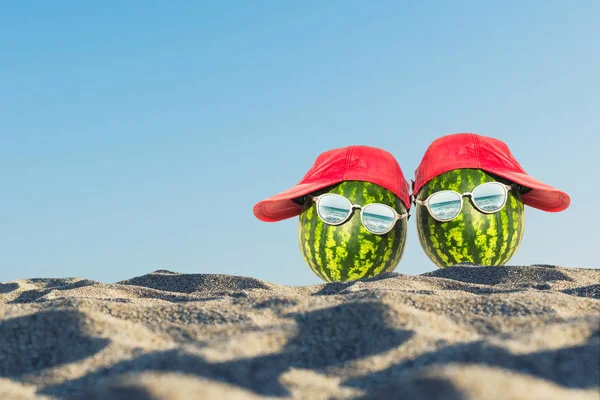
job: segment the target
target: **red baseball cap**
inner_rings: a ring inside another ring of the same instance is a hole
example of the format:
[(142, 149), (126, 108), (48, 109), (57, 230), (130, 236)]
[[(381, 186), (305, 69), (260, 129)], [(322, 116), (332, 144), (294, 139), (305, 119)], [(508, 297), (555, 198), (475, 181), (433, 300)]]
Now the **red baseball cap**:
[(550, 212), (557, 212), (562, 211), (570, 205), (570, 198), (566, 193), (533, 178), (528, 175), (513, 156), (505, 143), (497, 139), (470, 133), (458, 133), (441, 137), (432, 142), (426, 151), (420, 164), (415, 172), (415, 180), (413, 184), (413, 196), (417, 194), (420, 189), (431, 179), (447, 171), (463, 168), (473, 168), (483, 170), (509, 180), (532, 190), (522, 195), (524, 204), (542, 210)]
[(254, 215), (259, 219), (266, 222), (274, 222), (293, 217), (301, 214), (302, 206), (291, 200), (344, 181), (358, 180), (377, 184), (391, 191), (402, 201), (409, 211), (410, 205), (409, 186), (396, 159), (387, 151), (377, 148), (366, 146), (355, 145), (347, 147), (333, 149), (320, 154), (310, 169), (296, 186), (257, 203), (253, 209)]

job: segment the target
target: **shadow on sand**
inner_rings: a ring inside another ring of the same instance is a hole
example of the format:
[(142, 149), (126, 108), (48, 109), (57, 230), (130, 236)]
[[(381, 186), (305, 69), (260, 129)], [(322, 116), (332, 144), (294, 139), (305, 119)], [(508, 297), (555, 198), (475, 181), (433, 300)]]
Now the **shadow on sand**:
[(79, 379), (45, 389), (42, 393), (51, 395), (80, 394), (100, 379), (129, 372), (158, 371), (181, 372), (229, 383), (264, 396), (285, 396), (291, 393), (278, 381), (281, 374), (292, 368), (299, 368), (316, 370), (387, 351), (403, 344), (414, 334), (409, 331), (399, 330), (389, 327), (385, 321), (385, 315), (388, 310), (382, 303), (370, 302), (346, 304), (305, 313), (289, 315), (298, 323), (298, 334), (290, 340), (281, 352), (273, 354), (224, 362), (209, 363), (201, 357), (176, 350), (151, 353), (142, 355), (136, 358), (87, 375)]
[(0, 376), (7, 377), (18, 377), (27, 373), (40, 371), (44, 369), (81, 360), (97, 353), (108, 345), (109, 340), (91, 337), (82, 330), (82, 326), (86, 318), (85, 314), (70, 310), (60, 310), (56, 311), (45, 311), (0, 322), (0, 349), (2, 356), (0, 366)]

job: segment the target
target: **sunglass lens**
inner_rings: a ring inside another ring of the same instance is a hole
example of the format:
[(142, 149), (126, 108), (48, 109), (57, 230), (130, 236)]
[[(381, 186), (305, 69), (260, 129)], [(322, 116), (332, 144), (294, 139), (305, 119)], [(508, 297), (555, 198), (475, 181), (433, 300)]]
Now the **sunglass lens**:
[(451, 191), (442, 191), (434, 194), (429, 198), (429, 207), (432, 217), (440, 221), (449, 221), (455, 218), (461, 212), (461, 197), (458, 193)]
[(388, 232), (394, 224), (395, 220), (395, 214), (392, 208), (386, 205), (374, 203), (363, 207), (362, 212), (362, 218), (363, 224), (368, 231), (375, 234), (382, 234)]
[(492, 182), (479, 185), (472, 193), (473, 201), (477, 207), (482, 211), (491, 213), (499, 211), (504, 205), (506, 201), (506, 191), (502, 185)]
[(349, 200), (341, 196), (333, 194), (327, 194), (320, 198), (317, 211), (321, 219), (328, 224), (336, 225), (345, 221), (352, 212), (352, 206)]

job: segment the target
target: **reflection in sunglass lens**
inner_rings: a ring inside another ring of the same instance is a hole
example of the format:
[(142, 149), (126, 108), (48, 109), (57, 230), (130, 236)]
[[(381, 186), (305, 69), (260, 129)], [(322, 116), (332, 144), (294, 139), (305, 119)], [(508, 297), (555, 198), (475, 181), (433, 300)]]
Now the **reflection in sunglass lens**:
[(461, 209), (461, 197), (458, 193), (451, 191), (441, 191), (432, 195), (429, 199), (429, 208), (432, 215), (435, 219), (442, 221), (448, 221), (456, 217), (459, 213)]
[(390, 230), (395, 221), (395, 213), (390, 207), (382, 204), (374, 203), (364, 207), (362, 211), (362, 218), (363, 224), (368, 231), (375, 234), (381, 234)]
[(486, 183), (479, 186), (473, 191), (472, 195), (473, 201), (480, 210), (486, 212), (497, 212), (504, 206), (506, 199), (506, 192), (503, 186), (497, 183), (492, 182)]
[(329, 194), (322, 197), (319, 201), (317, 210), (319, 215), (323, 221), (329, 224), (339, 224), (346, 220), (351, 213), (352, 209), (352, 206), (349, 200), (341, 196), (333, 194)]

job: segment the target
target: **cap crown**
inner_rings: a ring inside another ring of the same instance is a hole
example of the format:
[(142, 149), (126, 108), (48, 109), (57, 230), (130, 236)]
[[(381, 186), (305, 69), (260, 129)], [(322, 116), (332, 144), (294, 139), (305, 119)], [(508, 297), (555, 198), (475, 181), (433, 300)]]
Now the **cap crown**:
[(398, 163), (391, 153), (384, 150), (367, 146), (356, 145), (348, 147), (330, 150), (319, 155), (313, 165), (298, 184), (332, 181), (330, 180), (345, 181), (356, 180), (365, 181), (377, 184), (389, 190), (400, 198), (408, 209), (410, 207), (409, 186)]
[(426, 183), (433, 178), (445, 172), (461, 168), (470, 168), (481, 169), (491, 172), (498, 170), (506, 170), (514, 172), (526, 173), (514, 157), (505, 143), (497, 139), (470, 133), (458, 133), (444, 136), (433, 141), (426, 151), (419, 166), (415, 172), (415, 183), (413, 189), (415, 193)]

